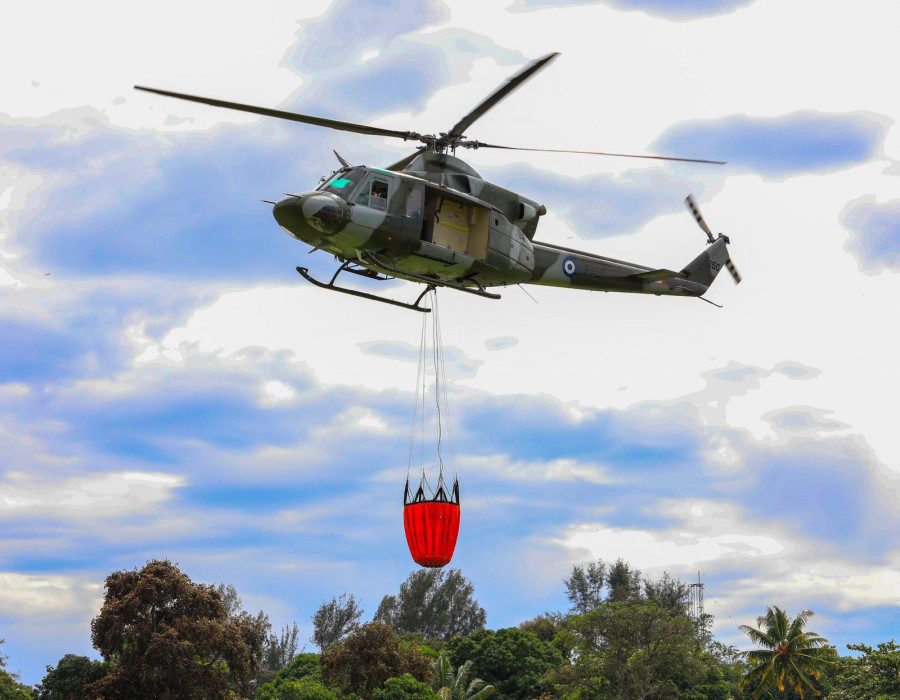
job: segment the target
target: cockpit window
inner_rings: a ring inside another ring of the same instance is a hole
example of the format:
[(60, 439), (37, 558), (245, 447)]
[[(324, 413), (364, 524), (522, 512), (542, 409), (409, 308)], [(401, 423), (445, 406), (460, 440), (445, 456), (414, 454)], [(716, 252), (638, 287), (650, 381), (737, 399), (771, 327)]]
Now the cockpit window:
[(352, 168), (352, 169), (340, 171), (334, 175), (324, 184), (317, 188), (321, 191), (331, 192), (348, 201), (359, 182), (364, 179), (365, 171), (363, 168)]
[(369, 178), (366, 185), (360, 189), (353, 203), (367, 206), (384, 211), (386, 212), (389, 193), (389, 184), (386, 178), (379, 176), (374, 176)]

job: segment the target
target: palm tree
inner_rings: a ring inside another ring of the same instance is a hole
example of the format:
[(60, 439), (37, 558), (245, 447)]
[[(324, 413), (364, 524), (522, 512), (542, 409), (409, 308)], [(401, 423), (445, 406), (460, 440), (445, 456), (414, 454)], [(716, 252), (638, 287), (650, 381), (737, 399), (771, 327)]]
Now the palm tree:
[(758, 629), (743, 624), (738, 628), (747, 634), (754, 643), (765, 648), (743, 652), (751, 668), (741, 681), (740, 688), (756, 688), (752, 695), (757, 698), (764, 689), (777, 688), (787, 700), (789, 688), (794, 688), (802, 699), (805, 691), (811, 691), (817, 695), (821, 693), (814, 686), (813, 679), (818, 679), (826, 667), (835, 667), (836, 652), (823, 637), (813, 632), (804, 631), (805, 623), (814, 613), (809, 610), (802, 610), (792, 621), (784, 610), (774, 606), (767, 609), (767, 613), (757, 618)]
[(469, 679), (472, 672), (472, 660), (467, 661), (455, 671), (453, 669), (442, 651), (438, 658), (434, 661), (435, 673), (434, 687), (440, 700), (485, 700), (495, 691), (495, 687), (487, 684), (480, 678)]

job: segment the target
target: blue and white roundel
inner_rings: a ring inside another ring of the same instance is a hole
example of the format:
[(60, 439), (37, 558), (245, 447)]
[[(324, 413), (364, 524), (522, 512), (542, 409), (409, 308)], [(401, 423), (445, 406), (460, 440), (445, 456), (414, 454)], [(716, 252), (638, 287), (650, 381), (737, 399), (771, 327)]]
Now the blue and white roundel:
[(562, 264), (562, 269), (564, 274), (568, 277), (572, 277), (576, 274), (577, 270), (576, 263), (574, 259), (570, 257), (566, 257)]

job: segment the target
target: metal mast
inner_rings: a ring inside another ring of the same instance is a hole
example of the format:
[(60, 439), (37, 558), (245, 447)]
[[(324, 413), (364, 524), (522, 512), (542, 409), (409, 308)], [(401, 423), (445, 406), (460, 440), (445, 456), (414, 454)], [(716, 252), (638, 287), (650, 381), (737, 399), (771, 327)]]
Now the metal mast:
[(693, 583), (688, 586), (689, 590), (688, 611), (690, 617), (699, 625), (703, 623), (704, 609), (703, 599), (704, 593), (704, 585), (700, 580), (700, 573), (698, 570), (698, 579), (697, 583)]

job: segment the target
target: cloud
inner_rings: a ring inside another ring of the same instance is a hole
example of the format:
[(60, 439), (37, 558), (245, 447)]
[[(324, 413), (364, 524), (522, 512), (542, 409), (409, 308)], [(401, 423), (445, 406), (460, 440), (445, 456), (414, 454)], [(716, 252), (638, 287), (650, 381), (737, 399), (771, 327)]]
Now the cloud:
[[(212, 133), (158, 134), (134, 132), (113, 126), (96, 109), (85, 108), (52, 114), (41, 120), (23, 120), (0, 127), (8, 142), (0, 158), (44, 177), (45, 185), (31, 195), (31, 207), (13, 218), (11, 242), (28, 240), (28, 264), (54, 274), (108, 276), (140, 273), (168, 278), (208, 279), (262, 276), (269, 277), (280, 268), (275, 262), (299, 253), (295, 243), (278, 229), (267, 207), (259, 203), (259, 197), (276, 197), (279, 192), (297, 189), (297, 160), (310, 153), (309, 143), (285, 149), (274, 125), (222, 127)], [(320, 173), (311, 170), (299, 179), (310, 189)]]
[(517, 12), (598, 4), (605, 5), (615, 10), (632, 11), (640, 11), (652, 16), (660, 17), (672, 21), (684, 21), (729, 13), (751, 4), (757, 0), (516, 0), (509, 8), (510, 11)]
[(571, 458), (554, 459), (543, 461), (510, 460), (507, 455), (473, 455), (459, 457), (466, 468), (482, 473), (488, 472), (508, 479), (533, 483), (544, 481), (573, 482), (580, 481), (596, 485), (606, 485), (616, 483), (622, 480), (611, 475), (608, 468), (597, 464), (583, 463)]
[[(337, 79), (323, 80), (313, 89), (315, 103), (322, 106), (321, 111), (331, 114), (354, 113), (374, 115), (396, 110), (407, 110), (420, 109), (437, 88), (442, 87), (448, 82), (449, 74), (442, 52), (433, 47), (407, 45), (393, 50), (389, 54), (355, 68), (348, 74)], [(407, 124), (396, 128), (415, 130), (415, 125)]]
[[(698, 180), (686, 179), (683, 174), (667, 168), (638, 169), (626, 171), (620, 175), (596, 175), (574, 178), (537, 169), (529, 164), (486, 169), (486, 178), (495, 183), (538, 200), (570, 226), (579, 238), (593, 240), (636, 232), (659, 215), (684, 211), (683, 199), (691, 192), (701, 193), (708, 189)], [(543, 229), (539, 228), (538, 239), (544, 237)]]
[(776, 117), (752, 117), (748, 115), (734, 115), (719, 119), (685, 122), (673, 125), (657, 138), (651, 146), (654, 151), (676, 153), (689, 156), (700, 152), (728, 162), (728, 168), (756, 172), (768, 178), (777, 179), (801, 174), (830, 172), (858, 164), (878, 156), (891, 121), (884, 116), (865, 112), (834, 114), (806, 110)]
[(848, 203), (841, 215), (841, 223), (851, 235), (845, 247), (857, 260), (862, 270), (870, 274), (888, 270), (900, 270), (900, 199), (878, 202), (874, 196), (870, 195)]
[[(483, 361), (467, 357), (464, 351), (454, 346), (443, 346), (441, 350), (445, 376), (450, 380), (463, 379), (475, 377)], [(399, 360), (404, 362), (419, 363), (420, 349), (406, 343), (385, 341), (370, 341), (357, 344), (364, 354)], [(426, 349), (426, 367), (429, 375), (433, 375), (433, 370), (434, 363), (431, 357), (433, 350), (430, 345)]]
[(84, 578), (70, 575), (24, 574), (16, 572), (0, 571), (0, 614), (15, 618), (31, 618), (32, 620), (84, 615), (85, 610), (100, 610), (101, 586)]
[(484, 341), (485, 347), (490, 351), (499, 351), (511, 348), (518, 344), (518, 340), (516, 338), (509, 336), (505, 336), (503, 337), (491, 338)]
[(298, 40), (295, 46), (289, 49), (283, 63), (303, 74), (331, 70), (342, 67), (373, 47), (382, 48), (398, 37), (430, 25), (436, 24), (447, 18), (449, 13), (446, 5), (438, 0), (361, 0), (352, 4), (337, 3), (321, 20), (304, 22), (303, 26), (298, 32)]
[(104, 518), (149, 510), (171, 497), (174, 489), (183, 486), (185, 482), (184, 477), (158, 472), (125, 472), (87, 475), (58, 481), (18, 472), (6, 473), (6, 478), (0, 485), (0, 517), (32, 517), (36, 515), (55, 518)]

